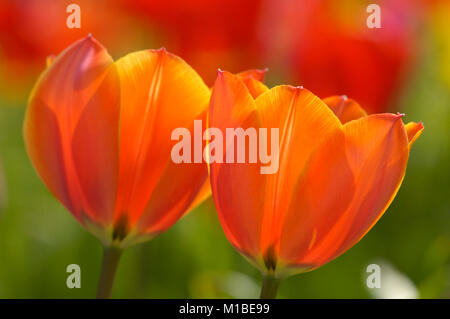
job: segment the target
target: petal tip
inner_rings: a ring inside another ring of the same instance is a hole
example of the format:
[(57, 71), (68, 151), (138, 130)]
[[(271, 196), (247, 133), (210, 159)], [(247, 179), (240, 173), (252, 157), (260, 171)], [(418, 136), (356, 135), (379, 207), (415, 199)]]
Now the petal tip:
[(256, 71), (256, 73), (260, 74), (262, 78), (264, 77), (267, 72), (269, 72), (269, 68), (267, 67), (266, 67), (262, 69), (258, 69), (254, 70)]
[(92, 43), (98, 43), (98, 42), (92, 34), (93, 33), (89, 33), (83, 40), (83, 42)]
[(405, 113), (401, 113), (397, 112), (396, 117), (397, 118), (399, 119), (404, 117), (405, 115)]
[(270, 68), (266, 67), (263, 69), (255, 69), (255, 72), (260, 75), (260, 78), (257, 80), (263, 81), (265, 74), (270, 70), (268, 69)]
[(165, 56), (169, 55), (170, 55), (170, 54), (164, 46), (163, 46), (158, 49), (152, 51), (155, 52), (158, 54), (167, 55)]
[(216, 80), (215, 79), (216, 83), (218, 80), (219, 82), (217, 83), (225, 81), (225, 75), (226, 71), (225, 71), (220, 68), (218, 68)]
[(88, 35), (83, 38), (79, 40), (78, 44), (85, 44), (89, 46), (96, 47), (103, 47), (103, 45), (91, 34), (93, 33), (89, 33)]
[(217, 74), (217, 78), (221, 78), (221, 79), (225, 77), (225, 76), (228, 72), (224, 70), (223, 70), (220, 68), (218, 68)]

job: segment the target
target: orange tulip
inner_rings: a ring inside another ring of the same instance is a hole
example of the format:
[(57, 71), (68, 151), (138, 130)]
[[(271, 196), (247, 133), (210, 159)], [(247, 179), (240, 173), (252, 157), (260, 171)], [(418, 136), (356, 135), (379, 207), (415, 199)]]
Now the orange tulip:
[(404, 177), (410, 146), (423, 130), (422, 124), (410, 123), (404, 126), (401, 115), (384, 113), (367, 116), (363, 109), (353, 100), (336, 96), (321, 100), (305, 88), (283, 85), (269, 89), (255, 98), (239, 78), (227, 72), (219, 72), (213, 90), (210, 107), (209, 126), (221, 128), (279, 128), (279, 170), (274, 174), (266, 175), (260, 174), (259, 163), (210, 163), (211, 188), (222, 227), (231, 244), (262, 271), (265, 276), (262, 297), (274, 297), (280, 279), (292, 274), (312, 270), (321, 266), (340, 255), (360, 240), (373, 226), (390, 204), (398, 190)]
[[(105, 247), (109, 247), (105, 252), (106, 263), (117, 263), (120, 250), (134, 243), (153, 237), (172, 226), (191, 206), (208, 177), (207, 164), (175, 164), (171, 159), (171, 149), (175, 141), (171, 141), (171, 133), (174, 128), (191, 127), (194, 120), (205, 118), (211, 91), (195, 71), (181, 59), (163, 50), (149, 50), (132, 53), (114, 62), (103, 46), (92, 37), (88, 36), (70, 46), (50, 63), (39, 79), (31, 95), (24, 125), (25, 144), (30, 158), (38, 174), (50, 190), (84, 227), (99, 238)], [(109, 272), (101, 275), (108, 276)]]

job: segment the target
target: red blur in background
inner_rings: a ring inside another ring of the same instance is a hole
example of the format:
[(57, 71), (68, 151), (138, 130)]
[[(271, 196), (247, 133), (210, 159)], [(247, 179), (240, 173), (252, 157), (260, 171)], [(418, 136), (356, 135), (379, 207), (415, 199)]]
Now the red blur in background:
[(417, 8), (413, 1), (400, 0), (384, 1), (381, 7), (381, 28), (368, 28), (366, 20), (370, 14), (366, 10), (369, 1), (352, 1), (320, 0), (304, 2), (287, 0), (277, 1), (273, 0), (267, 12), (267, 24), (265, 25), (268, 39), (266, 51), (276, 50), (272, 56), (278, 55), (282, 58), (289, 78), (311, 90), (321, 98), (335, 94), (344, 94), (352, 97), (371, 113), (383, 112), (392, 107), (391, 103), (401, 89), (406, 77), (410, 71), (416, 54)]
[[(328, 0), (299, 1), (289, 0), (249, 0), (245, 1), (177, 0), (153, 1), (138, 0), (86, 1), (63, 1), (41, 0), (15, 1), (7, 0), (0, 3), (0, 52), (3, 81), (8, 81), (9, 91), (24, 93), (20, 89), (29, 90), (33, 81), (44, 67), (46, 57), (60, 52), (71, 43), (90, 32), (109, 48), (113, 54), (139, 49), (164, 47), (183, 58), (198, 71), (208, 85), (212, 85), (219, 67), (236, 73), (245, 69), (269, 67), (276, 83), (287, 82), (294, 85), (302, 85), (321, 97), (339, 94), (345, 94), (354, 98), (370, 112), (379, 112), (396, 109), (394, 104), (413, 67), (418, 50), (417, 46), (418, 30), (421, 22), (420, 7), (423, 1), (392, 0), (381, 3), (381, 29), (369, 29), (366, 24), (368, 1), (352, 0), (348, 1)], [(81, 5), (81, 29), (69, 29), (66, 25), (66, 6), (73, 2)]]

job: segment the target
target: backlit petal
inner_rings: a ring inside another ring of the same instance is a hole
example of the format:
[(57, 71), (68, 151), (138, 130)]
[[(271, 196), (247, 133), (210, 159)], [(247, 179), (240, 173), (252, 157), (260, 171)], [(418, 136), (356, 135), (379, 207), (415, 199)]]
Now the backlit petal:
[(424, 128), (423, 124), (420, 122), (418, 123), (414, 122), (410, 122), (406, 124), (405, 127), (407, 134), (409, 143), (409, 147), (411, 147), (417, 139), (422, 133)]
[[(194, 203), (197, 197), (203, 186), (207, 182), (208, 174), (208, 170), (205, 162), (199, 163), (176, 163), (172, 160), (168, 160), (166, 166), (153, 191), (142, 215), (136, 225), (138, 232), (156, 234), (165, 230), (171, 226), (183, 215), (188, 212), (190, 208)], [(205, 120), (206, 114), (206, 109), (200, 118), (203, 124), (202, 131), (206, 130), (206, 124)], [(191, 144), (191, 156), (196, 151), (195, 142)], [(193, 122), (189, 128), (192, 137), (194, 135)], [(205, 144), (202, 142), (200, 151), (202, 151)]]
[(311, 154), (324, 139), (337, 129), (341, 128), (341, 124), (338, 119), (328, 107), (317, 97), (309, 91), (300, 87), (278, 86), (259, 96), (256, 100), (258, 111), (260, 115), (263, 127), (269, 131), (273, 128), (279, 129), (279, 169), (277, 173), (267, 176), (267, 190), (261, 237), (261, 248), (263, 252), (272, 247), (277, 251), (281, 234), (281, 225), (296, 183)]
[(265, 75), (268, 71), (268, 69), (251, 69), (244, 71), (237, 74), (238, 77), (242, 80), (246, 79), (247, 78), (252, 78), (261, 82), (265, 81), (264, 80)]
[(316, 268), (341, 254), (361, 239), (384, 213), (396, 194), (404, 177), (408, 156), (408, 141), (400, 115), (389, 114), (377, 114), (349, 122), (340, 130), (336, 131), (311, 158), (309, 166), (297, 185), (284, 226), (280, 255), (287, 264), (303, 266), (307, 265), (311, 268)]
[(187, 213), (193, 210), (203, 203), (203, 202), (211, 196), (211, 188), (210, 183), (209, 176), (208, 176), (195, 197), (188, 209), (186, 210), (186, 214)]
[[(263, 209), (265, 190), (265, 175), (260, 174), (260, 168), (258, 164), (240, 163), (216, 163), (210, 163), (210, 174), (211, 186), (221, 224), (226, 236), (233, 246), (246, 256), (256, 259), (259, 253), (260, 230), (261, 224), (261, 213)], [(245, 129), (252, 127), (257, 129), (260, 125), (254, 101), (245, 85), (238, 77), (227, 72), (219, 72), (213, 90), (210, 107), (209, 123), (211, 127), (219, 128), (225, 136), (226, 128), (231, 129), (241, 127)], [(237, 148), (235, 143), (234, 149), (228, 148), (223, 154), (225, 160), (227, 152), (234, 151), (236, 156)], [(224, 135), (224, 149), (228, 141)]]
[[(262, 70), (256, 69), (252, 69), (250, 70), (244, 71), (237, 74), (237, 75), (247, 87), (249, 91), (253, 98), (255, 98), (269, 89), (265, 86), (262, 82), (267, 71), (267, 69)], [(191, 205), (187, 210), (187, 212), (191, 211), (207, 199), (211, 194), (211, 190), (209, 178), (208, 178), (203, 185)]]
[(89, 36), (75, 43), (58, 56), (47, 68), (38, 81), (30, 98), (24, 125), (24, 133), (27, 150), (35, 168), (52, 193), (82, 222), (85, 216), (101, 224), (107, 224), (112, 216), (115, 196), (117, 172), (118, 88), (118, 81), (112, 65), (112, 60), (106, 51), (96, 40)]
[(74, 163), (87, 205), (84, 210), (94, 220), (98, 219), (104, 223), (110, 225), (113, 219), (115, 209), (119, 164), (119, 106), (119, 83), (116, 69), (112, 64), (102, 83), (86, 105), (73, 132), (72, 148)]
[(357, 119), (368, 115), (361, 106), (353, 99), (349, 99), (345, 96), (332, 96), (327, 98), (323, 99), (324, 103), (326, 103), (334, 113), (340, 120), (342, 124), (344, 124), (349, 121)]
[(26, 148), (29, 156), (36, 170), (43, 181), (50, 190), (62, 203), (65, 207), (75, 215), (77, 213), (73, 207), (72, 200), (69, 193), (64, 164), (62, 147), (61, 134), (58, 120), (54, 112), (45, 104), (34, 97), (30, 102), (26, 113), (24, 125), (24, 136)]
[(55, 56), (53, 55), (51, 55), (47, 57), (46, 60), (46, 67), (48, 67), (52, 64), (55, 59)]
[(238, 77), (244, 82), (253, 98), (256, 98), (263, 93), (268, 90), (267, 86), (265, 86), (263, 82), (265, 74), (267, 71), (267, 69), (263, 70), (255, 69), (251, 70), (248, 70), (237, 74)]
[[(171, 150), (176, 141), (171, 141), (171, 133), (175, 128), (192, 127), (194, 119), (201, 118), (208, 106), (210, 91), (196, 72), (181, 59), (161, 49), (143, 51), (130, 54), (116, 62), (121, 85), (120, 160), (120, 171), (116, 219), (122, 221), (126, 218), (127, 227), (131, 227), (142, 217), (143, 222), (138, 225), (140, 229), (159, 230), (148, 223), (160, 217), (150, 216), (154, 213), (159, 216), (161, 207), (174, 207), (172, 203), (180, 198), (187, 198), (192, 191), (188, 186), (183, 190), (179, 188), (179, 180), (174, 176), (192, 176), (193, 189), (204, 182), (205, 176), (201, 174), (194, 176), (190, 173), (198, 169), (198, 164), (192, 165), (192, 171), (184, 165), (171, 165)], [(172, 222), (174, 216), (180, 216), (185, 205), (181, 203), (166, 216)], [(161, 195), (159, 203), (155, 203), (154, 192)], [(163, 197), (169, 194), (174, 194), (176, 188), (177, 197)], [(172, 186), (164, 177), (172, 178)], [(162, 223), (162, 228), (166, 228), (169, 223)], [(157, 188), (166, 186), (167, 190)]]
[(286, 264), (295, 264), (296, 268), (303, 269), (314, 268), (316, 260), (300, 259), (300, 257), (308, 251), (329, 232), (348, 207), (353, 197), (355, 190), (354, 176), (347, 159), (345, 146), (345, 136), (343, 130), (337, 130), (312, 156), (297, 184), (293, 193), (289, 209), (283, 224), (280, 248), (280, 257)]

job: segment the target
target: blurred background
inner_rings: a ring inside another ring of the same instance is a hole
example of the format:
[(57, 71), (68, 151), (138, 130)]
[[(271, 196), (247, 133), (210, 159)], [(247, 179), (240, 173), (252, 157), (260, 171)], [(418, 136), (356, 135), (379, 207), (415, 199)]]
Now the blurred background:
[[(24, 149), (22, 124), (28, 96), (35, 81), (45, 66), (46, 57), (60, 52), (74, 41), (90, 33), (106, 46), (114, 60), (132, 51), (165, 46), (167, 50), (180, 56), (198, 71), (208, 85), (212, 85), (218, 68), (236, 72), (251, 68), (270, 68), (265, 78), (268, 85), (285, 84), (302, 85), (321, 97), (342, 93), (357, 100), (370, 112), (405, 112), (407, 121), (424, 121), (425, 131), (412, 149), (405, 179), (396, 198), (384, 216), (361, 242), (337, 259), (317, 270), (289, 278), (281, 284), (279, 298), (450, 298), (450, 191), (449, 186), (450, 26), (450, 0), (380, 0), (376, 1), (340, 0), (226, 0), (112, 0), (106, 1), (0, 0), (0, 298), (90, 298), (95, 296), (101, 258), (101, 247), (98, 241), (81, 227), (49, 192), (34, 171)], [(152, 241), (129, 248), (123, 255), (116, 280), (113, 296), (119, 298), (253, 298), (259, 294), (261, 275), (228, 244), (218, 221), (213, 201), (209, 199), (170, 229)], [(381, 265), (382, 289), (367, 289), (367, 267), (371, 262)], [(66, 266), (73, 263), (81, 266), (81, 289), (66, 288)], [(367, 7), (372, 2), (381, 6), (381, 29), (371, 29), (366, 26)], [(81, 29), (68, 29), (66, 7), (73, 2), (81, 7)]]

